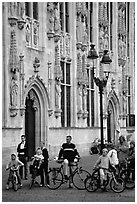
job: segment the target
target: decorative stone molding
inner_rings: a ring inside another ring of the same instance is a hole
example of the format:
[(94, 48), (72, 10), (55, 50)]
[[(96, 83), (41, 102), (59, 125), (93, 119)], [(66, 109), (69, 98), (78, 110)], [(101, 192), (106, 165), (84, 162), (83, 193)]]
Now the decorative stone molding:
[(61, 117), (61, 114), (62, 110), (60, 109), (58, 109), (54, 111), (54, 113), (56, 118)]
[(61, 83), (60, 79), (56, 79), (55, 84), (55, 108), (58, 110), (62, 109), (61, 108)]
[(10, 17), (8, 18), (10, 26), (13, 27), (15, 26), (17, 22), (17, 18), (15, 17)]
[(26, 110), (25, 106), (21, 106), (23, 107), (20, 107), (20, 114), (21, 116), (25, 115), (25, 108)]
[(113, 77), (111, 80), (111, 89), (114, 90), (115, 88), (115, 79)]
[(9, 68), (10, 72), (16, 73), (19, 69), (18, 68), (18, 62), (17, 53), (16, 38), (16, 33), (13, 29), (11, 32), (10, 48), (9, 65)]
[(17, 78), (15, 74), (11, 79), (10, 92), (10, 115), (11, 117), (15, 117), (17, 115), (18, 109), (18, 89)]
[(49, 40), (54, 37), (54, 32), (55, 34), (54, 29), (54, 3), (52, 2), (48, 2), (47, 4), (47, 8), (48, 22), (48, 30), (47, 35)]
[(21, 116), (23, 116), (25, 112), (24, 101), (24, 75), (25, 77), (24, 68), (24, 56), (21, 52), (19, 56), (20, 60), (20, 66), (19, 70), (20, 76), (20, 112)]
[(86, 119), (88, 116), (88, 111), (84, 111), (86, 112), (83, 112), (83, 119)]
[(83, 114), (83, 111), (81, 110), (78, 112), (77, 113), (78, 119), (82, 118)]
[(52, 109), (48, 109), (48, 113), (50, 117), (51, 116), (53, 115), (53, 110)]
[(55, 46), (55, 78), (58, 79), (58, 78), (62, 79), (62, 72), (60, 64), (60, 48), (58, 44)]
[(39, 72), (40, 62), (40, 61), (36, 56), (33, 64), (34, 72), (35, 73), (37, 74)]
[(82, 83), (82, 79), (83, 77), (82, 74), (83, 76), (82, 69), (82, 58), (81, 53), (78, 53), (77, 56), (77, 81), (80, 83)]
[(26, 23), (27, 22), (23, 19), (18, 19), (20, 20), (17, 20), (18, 27), (21, 31), (23, 29)]
[(9, 109), (10, 109), (10, 115), (11, 117), (15, 117), (16, 116), (18, 112), (18, 108), (15, 108), (11, 106)]
[(80, 50), (82, 46), (82, 42), (77, 42), (76, 44), (77, 50)]

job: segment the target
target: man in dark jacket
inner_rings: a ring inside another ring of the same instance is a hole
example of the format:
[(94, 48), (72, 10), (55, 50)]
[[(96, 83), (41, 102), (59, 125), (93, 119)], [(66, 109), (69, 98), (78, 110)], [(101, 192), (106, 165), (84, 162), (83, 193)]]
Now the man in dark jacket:
[[(64, 162), (64, 175), (66, 180), (68, 180), (67, 172), (68, 170), (68, 165), (74, 162), (77, 162), (78, 161), (77, 157), (78, 158), (80, 157), (75, 145), (76, 144), (71, 143), (72, 138), (71, 136), (67, 136), (66, 139), (66, 143), (63, 143), (59, 153), (59, 155), (58, 159), (60, 160), (62, 157), (64, 161), (63, 164)], [(71, 185), (70, 186), (71, 188)]]
[[(21, 135), (21, 143), (19, 143), (17, 148), (18, 156), (19, 160), (24, 164), (24, 170), (25, 180), (29, 179), (27, 177), (28, 170), (27, 165), (27, 157), (28, 159), (27, 154), (28, 149), (27, 146), (26, 139), (25, 135)], [(19, 170), (19, 172), (22, 180), (23, 176), (23, 167), (21, 166)]]
[(41, 165), (40, 170), (41, 182), (40, 186), (44, 186), (44, 175), (45, 177), (45, 186), (49, 185), (49, 178), (47, 176), (48, 168), (48, 164), (49, 156), (47, 148), (45, 146), (45, 142), (41, 142), (41, 146), (42, 152), (44, 159), (44, 160)]

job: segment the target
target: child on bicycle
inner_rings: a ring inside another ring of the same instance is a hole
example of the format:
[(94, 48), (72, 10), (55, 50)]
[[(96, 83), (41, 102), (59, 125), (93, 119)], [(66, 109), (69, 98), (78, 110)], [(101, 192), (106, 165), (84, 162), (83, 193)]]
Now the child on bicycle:
[(24, 165), (21, 161), (17, 159), (17, 157), (15, 153), (12, 153), (11, 155), (11, 159), (7, 165), (6, 166), (6, 170), (9, 170), (10, 169), (7, 183), (6, 188), (8, 191), (9, 189), (9, 185), (10, 181), (12, 181), (13, 170), (16, 170), (17, 168), (16, 174), (18, 179), (18, 183), (20, 186), (21, 187), (22, 187), (21, 178), (19, 172), (19, 166), (24, 166)]
[(101, 188), (102, 190), (106, 190), (105, 187), (105, 182), (107, 179), (107, 173), (111, 163), (110, 159), (107, 154), (108, 154), (108, 150), (105, 148), (103, 149), (102, 150), (102, 154), (98, 159), (95, 164), (93, 169), (95, 169), (99, 167), (100, 168), (99, 173), (100, 171), (100, 176)]

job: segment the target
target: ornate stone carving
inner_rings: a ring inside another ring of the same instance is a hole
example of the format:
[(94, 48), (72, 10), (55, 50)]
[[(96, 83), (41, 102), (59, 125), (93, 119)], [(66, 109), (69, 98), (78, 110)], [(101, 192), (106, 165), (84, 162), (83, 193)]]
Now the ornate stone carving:
[(32, 23), (30, 19), (28, 17), (26, 20), (26, 44), (27, 46), (31, 46), (31, 41), (32, 37), (31, 34), (31, 25)]
[(57, 44), (55, 48), (55, 77), (56, 79), (60, 78), (61, 80), (62, 76), (62, 72), (60, 64), (60, 48), (58, 44)]
[(16, 73), (18, 70), (18, 64), (17, 53), (16, 38), (16, 34), (14, 30), (12, 31), (11, 32), (11, 36), (10, 47), (10, 51), (9, 64), (9, 68), (10, 72)]
[(83, 111), (83, 117), (84, 119), (87, 118), (88, 114), (87, 107), (87, 94), (88, 94), (87, 90), (87, 86), (85, 84), (83, 87), (83, 109), (84, 113)]
[(89, 84), (88, 83), (87, 69), (85, 68), (87, 68), (87, 64), (86, 57), (84, 54), (82, 57), (82, 65), (83, 79), (82, 80), (85, 85)]
[(57, 110), (60, 110), (61, 108), (61, 83), (60, 79), (59, 79), (55, 81), (55, 106)]
[(17, 107), (17, 102), (18, 88), (17, 80), (16, 80), (13, 76), (11, 80), (10, 93), (10, 103), (11, 107)]
[(77, 115), (78, 113), (78, 118), (82, 117), (83, 111), (83, 86), (80, 82), (80, 84), (78, 84), (78, 97), (77, 95), (78, 99), (77, 97), (78, 110)]
[(34, 69), (34, 73), (36, 73), (36, 75), (39, 71), (40, 63), (40, 61), (36, 56), (33, 64)]
[(82, 74), (83, 76), (82, 69), (82, 58), (80, 53), (78, 53), (77, 56), (77, 79), (78, 83), (82, 83), (82, 79), (83, 77)]
[(25, 112), (24, 99), (24, 75), (25, 77), (24, 68), (24, 59), (23, 61), (24, 56), (21, 52), (19, 56), (20, 60), (20, 70), (19, 68), (20, 76), (20, 112), (21, 116), (23, 116)]
[(47, 4), (47, 8), (48, 22), (48, 30), (47, 35), (49, 39), (50, 39), (54, 37), (54, 3), (52, 2), (48, 2)]

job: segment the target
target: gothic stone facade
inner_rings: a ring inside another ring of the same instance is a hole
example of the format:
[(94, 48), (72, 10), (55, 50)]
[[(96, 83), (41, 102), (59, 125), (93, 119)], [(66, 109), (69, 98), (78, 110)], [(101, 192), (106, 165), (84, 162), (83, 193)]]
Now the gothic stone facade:
[[(2, 145), (4, 162), (9, 158), (9, 154), (16, 151), (17, 144), (19, 143), (21, 134), (26, 134), (29, 147), (29, 156), (32, 156), (37, 146), (39, 146), (41, 141), (45, 141), (47, 147), (51, 156), (57, 155), (60, 146), (65, 140), (66, 135), (70, 134), (76, 144), (81, 155), (88, 154), (90, 144), (95, 138), (100, 137), (100, 113), (99, 108), (100, 104), (98, 87), (94, 84), (93, 75), (93, 65), (96, 76), (103, 77), (102, 65), (100, 63), (102, 56), (104, 50), (109, 50), (109, 54), (112, 60), (110, 67), (111, 72), (106, 87), (103, 92), (103, 114), (104, 140), (113, 141), (117, 141), (119, 134), (129, 135), (134, 133), (135, 99), (135, 55), (134, 51), (135, 45), (135, 6), (134, 2), (129, 3), (105, 2), (80, 2), (74, 3), (64, 2), (60, 3), (56, 2), (5, 2), (2, 4), (3, 26), (3, 60), (2, 83)], [(87, 58), (91, 43), (94, 43), (99, 56), (98, 60), (91, 60)]]

